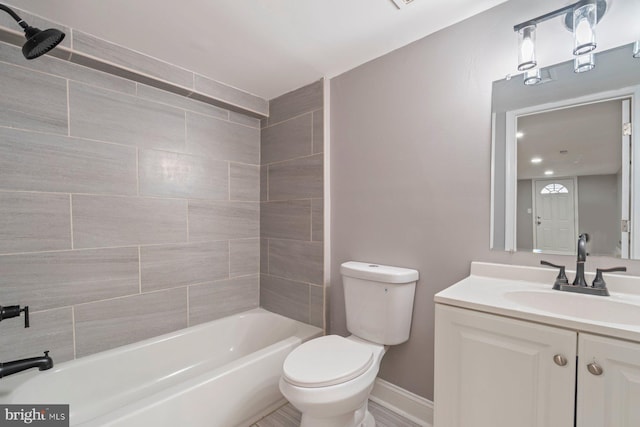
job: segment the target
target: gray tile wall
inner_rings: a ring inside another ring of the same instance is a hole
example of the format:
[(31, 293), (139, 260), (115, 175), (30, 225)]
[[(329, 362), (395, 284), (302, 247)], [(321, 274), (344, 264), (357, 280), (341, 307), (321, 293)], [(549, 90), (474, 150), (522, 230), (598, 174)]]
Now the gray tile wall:
[(260, 304), (267, 309), (321, 327), (325, 325), (325, 298), (323, 274), (323, 152), (323, 82), (319, 81), (270, 101), (271, 117), (262, 121), (261, 148), (261, 187), (260, 198), (262, 205), (260, 213), (261, 250), (260, 265), (261, 276), (260, 287)]
[[(57, 28), (63, 31), (66, 35), (59, 48), (48, 53), (46, 58), (55, 57), (96, 70), (108, 73), (98, 77), (102, 73), (75, 72), (77, 68), (64, 62), (57, 63), (44, 59), (33, 61), (23, 67), (40, 70), (50, 74), (96, 86), (110, 88), (123, 85), (118, 80), (127, 81), (131, 93), (135, 93), (136, 82), (171, 92), (160, 96), (165, 97), (179, 95), (203, 102), (209, 106), (226, 108), (240, 113), (231, 115), (231, 121), (246, 124), (252, 124), (258, 120), (254, 118), (268, 116), (268, 101), (255, 95), (210, 79), (183, 68), (110, 42), (32, 14), (17, 7), (11, 6), (27, 23), (39, 28)], [(19, 27), (8, 14), (2, 13), (0, 17), (0, 41), (21, 47), (25, 40)], [(247, 113), (255, 117), (245, 117), (242, 113)], [(47, 125), (43, 122), (38, 122), (42, 127)], [(12, 96), (9, 90), (6, 95)]]
[(0, 361), (36, 355), (47, 349), (58, 363), (259, 306), (260, 236), (260, 125), (259, 120), (49, 56), (26, 62), (17, 47), (0, 42), (0, 218), (0, 305), (29, 305), (32, 313), (31, 328), (25, 330), (21, 319), (7, 319), (0, 323)]

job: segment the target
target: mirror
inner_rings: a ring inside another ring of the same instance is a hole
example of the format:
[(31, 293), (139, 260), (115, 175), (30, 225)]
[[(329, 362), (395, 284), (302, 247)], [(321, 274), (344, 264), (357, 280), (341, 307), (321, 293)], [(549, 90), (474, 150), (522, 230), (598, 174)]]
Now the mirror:
[(575, 254), (577, 234), (589, 233), (591, 237), (589, 248), (590, 254), (626, 258), (640, 259), (640, 227), (632, 227), (640, 217), (640, 168), (635, 167), (640, 150), (636, 151), (640, 139), (637, 134), (630, 134), (630, 122), (640, 126), (640, 108), (636, 108), (633, 101), (640, 99), (640, 59), (632, 58), (633, 44), (595, 54), (596, 69), (585, 73), (573, 73), (573, 60), (542, 69), (543, 82), (534, 86), (524, 86), (522, 75), (493, 82), (492, 101), (492, 206), (491, 249), (559, 254)]

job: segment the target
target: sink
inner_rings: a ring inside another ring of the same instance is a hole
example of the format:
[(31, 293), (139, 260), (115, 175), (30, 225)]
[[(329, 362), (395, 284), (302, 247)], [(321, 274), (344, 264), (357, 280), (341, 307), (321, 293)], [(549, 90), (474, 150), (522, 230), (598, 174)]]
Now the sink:
[(508, 300), (519, 305), (553, 314), (582, 318), (594, 321), (630, 325), (640, 325), (640, 305), (613, 300), (607, 297), (584, 295), (548, 290), (518, 290), (505, 292), (504, 297)]

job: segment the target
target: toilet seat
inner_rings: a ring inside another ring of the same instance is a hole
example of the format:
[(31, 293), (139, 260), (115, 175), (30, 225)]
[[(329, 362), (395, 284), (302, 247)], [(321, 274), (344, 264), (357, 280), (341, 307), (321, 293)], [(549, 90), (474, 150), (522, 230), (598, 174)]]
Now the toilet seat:
[(347, 382), (363, 374), (373, 364), (374, 358), (373, 350), (369, 347), (336, 335), (327, 335), (301, 344), (288, 355), (283, 366), (283, 378), (292, 385), (311, 388), (331, 386)]

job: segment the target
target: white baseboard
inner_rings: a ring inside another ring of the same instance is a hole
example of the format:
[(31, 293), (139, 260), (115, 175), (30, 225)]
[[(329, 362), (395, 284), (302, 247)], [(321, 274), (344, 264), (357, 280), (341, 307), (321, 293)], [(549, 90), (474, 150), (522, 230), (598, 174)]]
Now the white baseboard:
[(433, 402), (379, 378), (376, 378), (373, 390), (370, 396), (370, 400), (398, 414), (423, 427), (432, 427), (433, 421)]

